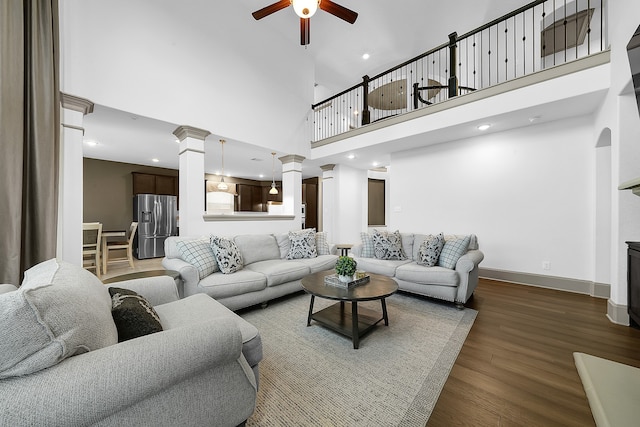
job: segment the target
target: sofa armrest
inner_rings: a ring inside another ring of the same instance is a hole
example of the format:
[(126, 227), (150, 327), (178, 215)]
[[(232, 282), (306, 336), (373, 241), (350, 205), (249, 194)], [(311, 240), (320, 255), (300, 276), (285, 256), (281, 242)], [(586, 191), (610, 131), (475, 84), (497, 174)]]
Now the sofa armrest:
[(479, 250), (469, 250), (468, 252), (459, 258), (456, 264), (455, 270), (462, 273), (468, 273), (478, 266), (483, 259), (485, 255)]
[(198, 323), (152, 334), (72, 357), (52, 367), (26, 376), (0, 380), (0, 425), (86, 425), (95, 423), (162, 392), (166, 389), (194, 378), (209, 370), (220, 369), (225, 371), (225, 381), (214, 386), (222, 396), (228, 388), (231, 394), (239, 382), (255, 389), (255, 378), (241, 356), (242, 342), (240, 330), (232, 319), (218, 319), (214, 321)]
[(17, 287), (11, 284), (0, 284), (0, 294), (11, 292), (17, 290)]
[(168, 303), (180, 299), (177, 287), (174, 279), (169, 276), (156, 276), (158, 277), (143, 278), (117, 282), (109, 284), (106, 286), (124, 288), (134, 291), (148, 300), (152, 306)]
[(183, 282), (183, 287), (185, 296), (191, 295), (197, 292), (197, 287), (200, 280), (197, 268), (193, 265), (179, 258), (170, 258), (164, 257), (162, 260), (162, 264), (165, 269), (170, 270), (178, 271)]
[(455, 269), (459, 276), (460, 280), (456, 297), (455, 302), (461, 305), (465, 304), (469, 298), (470, 298), (478, 284), (478, 265), (484, 259), (484, 254), (479, 250), (470, 250), (457, 261)]

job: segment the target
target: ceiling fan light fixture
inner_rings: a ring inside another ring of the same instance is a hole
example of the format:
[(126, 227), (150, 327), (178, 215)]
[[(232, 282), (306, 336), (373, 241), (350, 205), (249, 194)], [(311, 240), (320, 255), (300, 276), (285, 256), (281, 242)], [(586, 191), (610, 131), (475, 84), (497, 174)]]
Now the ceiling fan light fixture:
[(319, 4), (319, 0), (292, 0), (292, 5), (296, 14), (300, 17), (305, 19), (313, 16), (317, 10)]

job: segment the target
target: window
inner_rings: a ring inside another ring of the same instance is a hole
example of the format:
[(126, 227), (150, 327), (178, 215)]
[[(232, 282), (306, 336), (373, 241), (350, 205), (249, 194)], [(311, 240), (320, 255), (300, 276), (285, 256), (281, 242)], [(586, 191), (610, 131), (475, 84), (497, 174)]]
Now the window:
[(374, 179), (368, 178), (368, 224), (370, 227), (375, 226), (386, 226), (385, 215), (385, 188), (386, 180)]

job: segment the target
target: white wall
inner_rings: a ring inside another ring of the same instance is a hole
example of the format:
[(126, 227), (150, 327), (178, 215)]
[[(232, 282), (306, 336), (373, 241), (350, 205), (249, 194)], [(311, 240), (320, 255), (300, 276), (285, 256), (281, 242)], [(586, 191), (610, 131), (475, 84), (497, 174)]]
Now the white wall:
[[(274, 149), (287, 153), (306, 154), (309, 150), (306, 119), (313, 97), (314, 70), (308, 54), (298, 45), (285, 42), (280, 35), (271, 31), (247, 33), (246, 26), (256, 24), (250, 14), (252, 8), (225, 7), (225, 3), (208, 0), (177, 1), (173, 0), (116, 0), (104, 1), (60, 0), (62, 67), (61, 91), (88, 99), (97, 104), (172, 123), (206, 129), (216, 135)], [(193, 10), (212, 10), (209, 16), (194, 14)], [(246, 21), (246, 25), (240, 28), (236, 23)], [(269, 67), (260, 66), (268, 61)]]
[(607, 128), (611, 130), (610, 166), (611, 198), (611, 217), (610, 268), (611, 302), (623, 306), (627, 304), (627, 276), (626, 241), (640, 241), (640, 198), (627, 191), (617, 191), (617, 185), (640, 176), (640, 117), (631, 85), (631, 76), (626, 46), (639, 23), (640, 9), (640, 2), (629, 0), (609, 1), (609, 22), (616, 24), (609, 27), (609, 38), (611, 42), (611, 72), (610, 89), (599, 113), (595, 118), (595, 129), (598, 134)]
[(367, 171), (353, 168), (343, 165), (337, 165), (334, 169), (334, 175), (336, 195), (336, 207), (333, 213), (333, 224), (335, 231), (333, 238), (332, 243), (358, 243), (360, 240), (360, 231), (367, 231), (367, 204), (368, 182)]
[[(594, 192), (595, 146), (590, 118), (573, 118), (434, 146), (397, 154), (392, 157), (391, 202), (391, 218), (390, 229), (426, 233), (464, 234), (476, 233), (485, 256), (482, 267), (487, 268), (588, 280), (593, 280), (591, 264), (594, 247)], [(550, 261), (550, 270), (542, 270), (542, 261)]]

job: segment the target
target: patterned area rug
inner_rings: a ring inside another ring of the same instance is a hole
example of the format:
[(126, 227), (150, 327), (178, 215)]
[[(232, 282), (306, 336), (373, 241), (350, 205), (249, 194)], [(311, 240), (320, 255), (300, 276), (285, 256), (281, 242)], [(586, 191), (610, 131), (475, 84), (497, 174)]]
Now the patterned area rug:
[[(354, 350), (350, 339), (334, 332), (314, 322), (307, 328), (306, 323), (310, 295), (298, 294), (289, 298), (273, 302), (265, 309), (254, 309), (240, 314), (259, 329), (263, 340), (264, 358), (260, 364), (260, 386), (256, 411), (248, 421), (248, 426), (425, 426), (457, 356), (478, 313), (471, 309), (458, 310), (451, 304), (445, 304), (404, 294), (396, 294), (387, 299), (390, 326), (384, 326), (383, 322), (361, 340), (359, 349)], [(316, 297), (314, 312), (333, 303)], [(380, 301), (362, 303), (365, 307), (380, 311)]]

